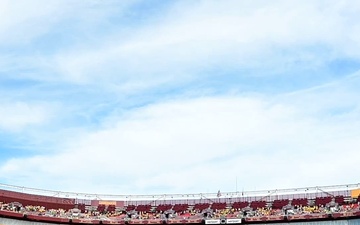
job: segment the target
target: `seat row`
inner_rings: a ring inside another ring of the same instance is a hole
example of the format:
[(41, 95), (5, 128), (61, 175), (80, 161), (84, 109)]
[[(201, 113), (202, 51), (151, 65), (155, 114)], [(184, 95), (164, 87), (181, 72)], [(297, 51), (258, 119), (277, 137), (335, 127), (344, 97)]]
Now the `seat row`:
[(229, 204), (224, 202), (202, 203), (198, 203), (192, 206), (188, 204), (162, 204), (155, 206), (149, 204), (145, 205), (129, 205), (124, 208), (125, 212), (126, 211), (151, 212), (152, 211), (162, 212), (170, 210), (177, 212), (182, 212), (190, 209), (197, 211), (202, 211), (206, 209), (218, 210), (222, 210), (227, 208), (240, 209), (249, 208), (254, 210), (260, 208), (270, 207), (274, 209), (282, 209), (287, 206), (306, 206), (310, 205), (317, 206), (324, 206), (331, 203), (342, 205), (346, 202), (344, 196), (327, 196), (325, 197), (318, 197), (314, 199), (310, 200), (306, 198), (288, 199), (283, 199), (275, 200), (271, 202), (267, 202), (262, 200), (252, 201), (251, 202), (245, 201), (240, 201)]

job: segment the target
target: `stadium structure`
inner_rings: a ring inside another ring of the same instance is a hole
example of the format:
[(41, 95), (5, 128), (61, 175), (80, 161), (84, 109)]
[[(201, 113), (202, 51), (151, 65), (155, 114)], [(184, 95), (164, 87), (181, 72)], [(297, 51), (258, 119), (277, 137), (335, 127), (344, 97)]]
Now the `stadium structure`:
[(281, 224), (332, 224), (337, 225), (346, 224), (353, 225), (360, 224), (360, 183), (356, 184), (271, 190), (261, 191), (223, 192), (192, 194), (135, 195), (105, 195), (55, 191), (0, 184), (0, 225), (4, 225), (89, 224), (189, 224)]

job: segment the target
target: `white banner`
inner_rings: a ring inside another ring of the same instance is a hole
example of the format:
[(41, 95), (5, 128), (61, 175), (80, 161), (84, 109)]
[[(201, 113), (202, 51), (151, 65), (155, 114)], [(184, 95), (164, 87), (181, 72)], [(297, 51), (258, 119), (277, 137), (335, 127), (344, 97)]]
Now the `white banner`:
[(234, 224), (241, 223), (241, 219), (227, 219), (226, 222), (228, 224)]
[(210, 220), (205, 220), (205, 224), (220, 224), (220, 220), (218, 219), (214, 219)]

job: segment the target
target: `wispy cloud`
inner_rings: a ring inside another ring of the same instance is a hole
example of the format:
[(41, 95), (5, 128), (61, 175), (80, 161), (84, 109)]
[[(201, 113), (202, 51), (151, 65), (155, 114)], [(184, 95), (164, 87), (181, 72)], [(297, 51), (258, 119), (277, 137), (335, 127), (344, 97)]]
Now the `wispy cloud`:
[(17, 132), (32, 126), (41, 125), (47, 122), (51, 118), (51, 114), (44, 106), (35, 104), (31, 105), (23, 102), (10, 102), (12, 103), (7, 102), (2, 104), (0, 108), (0, 129), (6, 131), (13, 132)]
[[(357, 150), (353, 147), (359, 143), (356, 138), (360, 131), (349, 112), (344, 112), (340, 121), (337, 117), (321, 117), (324, 113), (316, 114), (324, 108), (313, 109), (305, 104), (297, 104), (297, 100), (302, 100), (304, 94), (291, 96), (291, 102), (265, 97), (209, 97), (153, 104), (130, 111), (122, 115), (116, 115), (108, 119), (99, 130), (87, 134), (67, 144), (67, 148), (58, 153), (8, 161), (1, 169), (8, 180), (25, 170), (29, 178), (41, 174), (38, 185), (48, 186), (46, 177), (57, 178), (52, 187), (56, 188), (61, 182), (61, 187), (79, 191), (86, 187), (90, 190), (107, 190), (119, 193), (150, 193), (160, 191), (185, 191), (204, 192), (211, 187), (232, 190), (236, 176), (242, 181), (242, 186), (248, 189), (254, 188), (283, 187), (333, 183), (333, 175), (355, 169), (355, 158), (348, 156), (355, 155)], [(341, 182), (350, 182), (356, 179), (355, 175), (348, 174), (340, 178)], [(315, 99), (323, 96), (317, 92), (306, 93)], [(321, 91), (329, 92), (340, 86), (332, 86)], [(338, 159), (335, 168), (326, 168), (333, 164), (334, 158)], [(111, 187), (106, 184), (107, 178), (114, 180)], [(300, 180), (293, 176), (307, 177), (308, 181)], [(356, 95), (350, 93), (347, 97), (356, 98)], [(324, 105), (319, 100), (318, 105)], [(219, 179), (224, 182), (219, 184)], [(77, 181), (81, 180), (82, 185)]]
[(162, 16), (162, 22), (152, 23), (128, 33), (130, 37), (110, 36), (106, 42), (101, 42), (93, 48), (87, 49), (72, 48), (57, 56), (55, 61), (62, 74), (70, 81), (79, 82), (97, 82), (108, 81), (121, 84), (141, 82), (151, 84), (163, 81), (173, 81), (194, 79), (212, 75), (211, 71), (218, 67), (227, 72), (249, 69), (258, 70), (257, 76), (273, 75), (290, 71), (296, 69), (316, 68), (324, 65), (339, 57), (353, 56), (358, 58), (357, 52), (353, 50), (352, 46), (358, 46), (356, 24), (348, 24), (354, 15), (350, 14), (345, 19), (342, 15), (349, 9), (342, 4), (331, 4), (326, 6), (305, 1), (300, 3), (291, 4), (280, 1), (275, 5), (257, 4), (249, 5), (242, 2), (227, 2), (220, 4), (211, 1), (193, 5), (175, 4), (168, 13)]

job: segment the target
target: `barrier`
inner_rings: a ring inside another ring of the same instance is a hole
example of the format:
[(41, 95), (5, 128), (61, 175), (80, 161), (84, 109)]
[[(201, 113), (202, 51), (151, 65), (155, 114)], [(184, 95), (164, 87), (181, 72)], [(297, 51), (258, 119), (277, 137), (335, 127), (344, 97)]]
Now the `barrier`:
[(0, 215), (5, 217), (16, 218), (22, 218), (25, 216), (21, 213), (15, 212), (10, 211), (0, 210)]
[(69, 223), (70, 221), (71, 220), (67, 218), (57, 217), (42, 216), (34, 215), (25, 215), (25, 218), (31, 221), (49, 222), (52, 223)]

